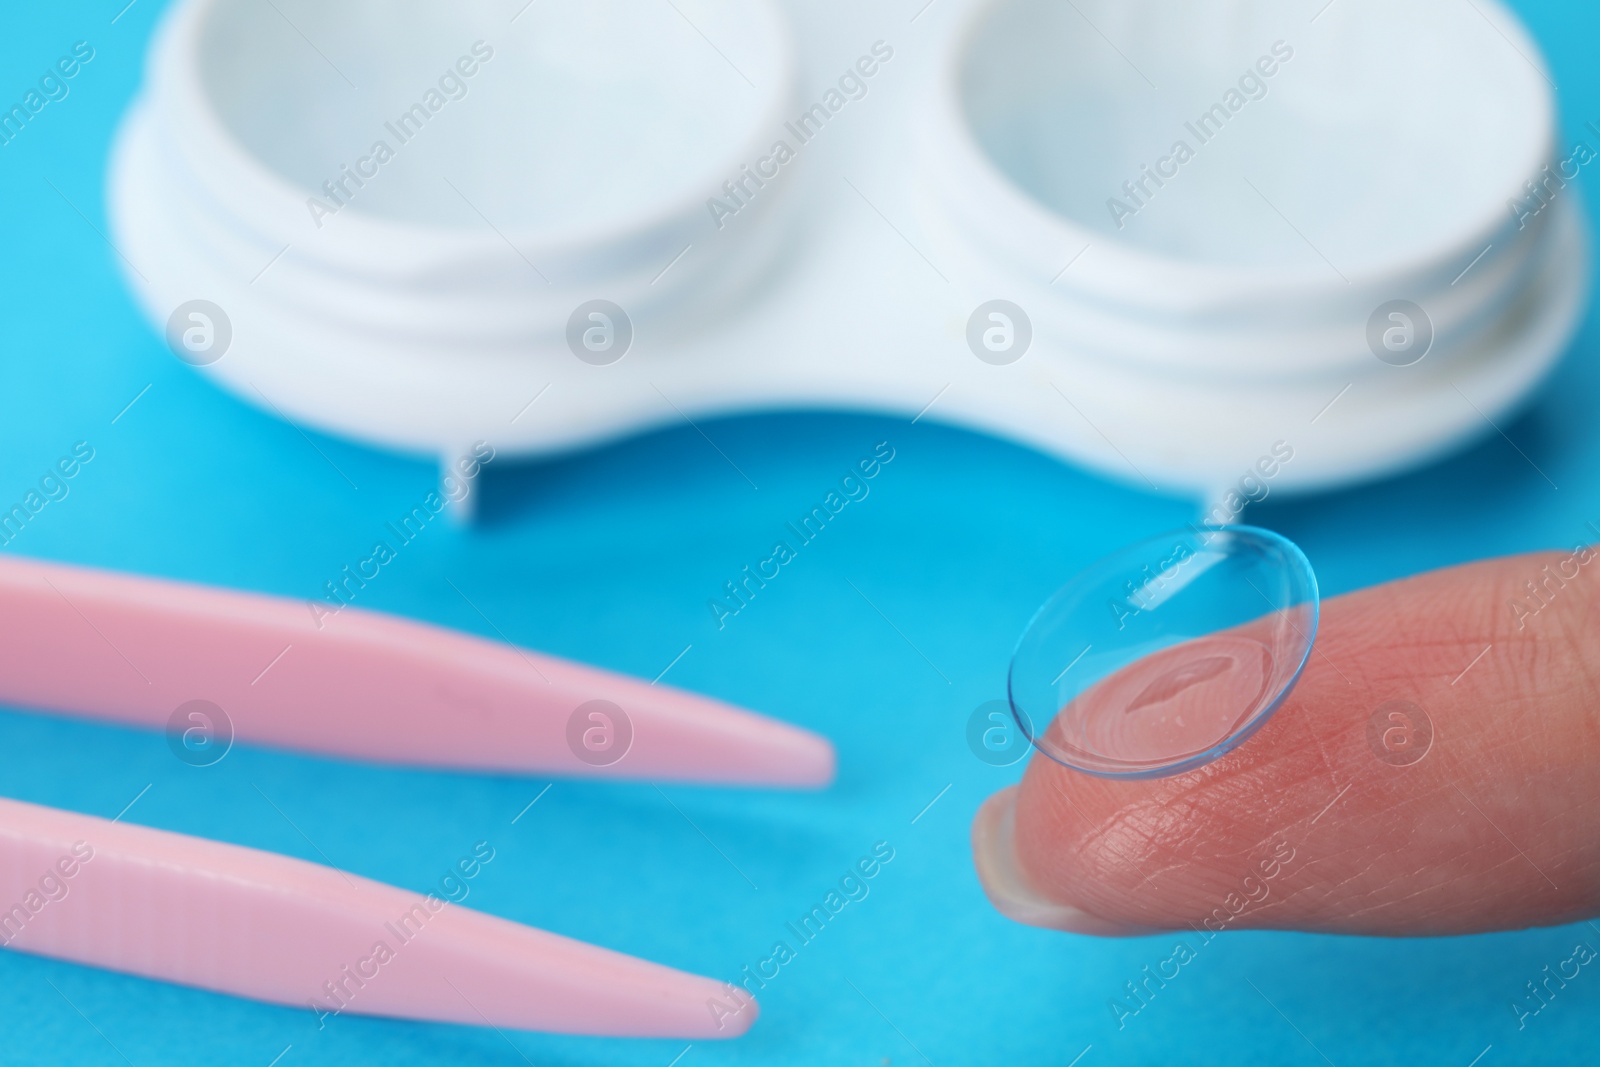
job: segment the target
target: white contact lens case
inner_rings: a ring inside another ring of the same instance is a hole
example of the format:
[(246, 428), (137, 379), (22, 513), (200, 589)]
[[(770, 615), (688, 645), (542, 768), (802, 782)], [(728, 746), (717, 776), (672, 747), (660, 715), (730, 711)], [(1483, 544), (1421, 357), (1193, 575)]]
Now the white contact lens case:
[(1087, 0), (953, 0), (872, 10), (840, 0), (569, 0), (318, 4), (310, 0), (178, 0), (153, 45), (145, 87), (125, 120), (113, 154), (109, 213), (131, 284), (157, 329), (181, 337), (193, 300), (226, 315), (225, 347), (186, 356), (227, 389), (298, 424), (452, 462), (481, 440), (508, 454), (550, 454), (688, 420), (761, 409), (849, 408), (946, 421), (1015, 440), (1121, 479), (1175, 493), (1216, 494), (1274, 455), (1272, 486), (1291, 491), (1343, 485), (1422, 463), (1485, 432), (1539, 382), (1571, 338), (1588, 290), (1588, 244), (1569, 157), (1556, 146), (1553, 94), (1534, 42), (1500, 3)]

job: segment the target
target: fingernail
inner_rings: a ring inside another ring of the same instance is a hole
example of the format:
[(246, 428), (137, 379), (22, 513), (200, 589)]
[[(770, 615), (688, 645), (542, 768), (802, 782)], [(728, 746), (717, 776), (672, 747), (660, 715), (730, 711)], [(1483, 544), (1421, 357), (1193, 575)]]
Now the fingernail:
[(1017, 789), (1014, 785), (993, 795), (982, 805), (974, 820), (972, 835), (975, 864), (980, 881), (991, 902), (1002, 914), (1019, 923), (1096, 936), (1136, 936), (1153, 931), (1103, 919), (1072, 906), (1049, 899), (1037, 888), (1018, 863), (1015, 842), (1015, 805)]

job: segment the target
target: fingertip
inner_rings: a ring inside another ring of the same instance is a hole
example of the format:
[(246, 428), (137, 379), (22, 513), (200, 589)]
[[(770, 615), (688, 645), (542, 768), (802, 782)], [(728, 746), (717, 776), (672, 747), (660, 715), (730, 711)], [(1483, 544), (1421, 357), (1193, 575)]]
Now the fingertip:
[(1041, 891), (1018, 862), (1015, 827), (1018, 786), (1011, 786), (987, 798), (975, 816), (972, 831), (974, 861), (981, 885), (994, 907), (1007, 917), (1022, 924), (1096, 936), (1135, 936), (1153, 931), (1099, 917), (1069, 904), (1051, 899)]
[(1551, 580), (1544, 605), (1516, 619), (1505, 599), (1551, 568), (1543, 555), (1482, 562), (1340, 596), (1325, 602), (1318, 650), (1289, 700), (1248, 741), (1206, 766), (1169, 777), (1123, 780), (1085, 774), (1037, 757), (1019, 786), (989, 799), (975, 820), (972, 846), (984, 889), (999, 911), (1020, 922), (1091, 934), (1181, 929), (1212, 918), (1227, 928), (1288, 928), (1383, 936), (1447, 935), (1566, 922), (1592, 914), (1600, 894), (1600, 852), (1590, 828), (1600, 810), (1600, 646), (1591, 639), (1600, 586), (1564, 591)]

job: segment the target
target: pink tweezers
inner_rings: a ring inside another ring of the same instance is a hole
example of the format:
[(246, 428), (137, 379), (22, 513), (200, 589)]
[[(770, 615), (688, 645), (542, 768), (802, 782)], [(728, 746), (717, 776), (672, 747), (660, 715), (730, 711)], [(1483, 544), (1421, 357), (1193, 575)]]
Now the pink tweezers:
[[(437, 768), (802, 787), (827, 785), (834, 773), (833, 747), (821, 736), (702, 697), (432, 626), (351, 608), (317, 618), (299, 601), (0, 556), (0, 642), (8, 660), (0, 674), (0, 703), (164, 728), (178, 706), (200, 698), (224, 708), (240, 741), (331, 755)], [(20, 950), (290, 1006), (330, 1009), (329, 985), (345, 992), (352, 1013), (568, 1033), (698, 1039), (738, 1036), (758, 1012), (742, 989), (465, 908), (282, 855), (0, 798), (0, 910), (0, 941)], [(603, 768), (579, 759), (567, 736), (573, 710), (596, 698), (611, 701), (631, 719), (632, 741), (623, 758)], [(58, 883), (70, 890), (56, 899), (40, 892)]]

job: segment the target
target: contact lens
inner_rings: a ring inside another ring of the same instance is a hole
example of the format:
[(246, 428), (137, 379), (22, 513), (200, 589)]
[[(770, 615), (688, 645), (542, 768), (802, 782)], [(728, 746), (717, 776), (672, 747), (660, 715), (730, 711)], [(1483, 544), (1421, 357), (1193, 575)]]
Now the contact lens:
[(1190, 528), (1141, 541), (1092, 564), (1053, 595), (1032, 618), (1013, 655), (1008, 682), (1010, 705), (1022, 732), (1045, 754), (1068, 767), (1100, 776), (1139, 778), (1176, 774), (1208, 763), (1246, 740), (1275, 711), (1295, 685), (1312, 649), (1320, 610), (1317, 583), (1309, 562), (1297, 546), (1277, 533), (1254, 527)]

